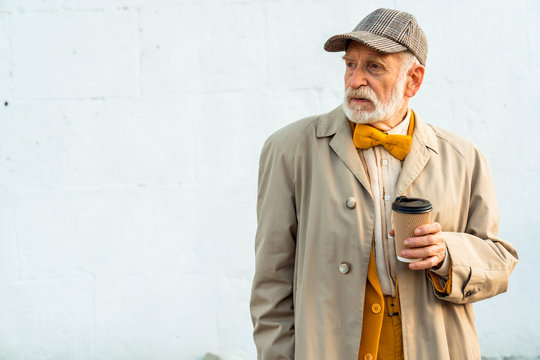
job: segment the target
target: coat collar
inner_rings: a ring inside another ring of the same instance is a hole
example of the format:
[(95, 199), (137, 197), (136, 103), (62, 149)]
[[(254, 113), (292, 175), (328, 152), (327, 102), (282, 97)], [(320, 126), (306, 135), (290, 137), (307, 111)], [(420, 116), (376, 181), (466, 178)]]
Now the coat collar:
[(329, 145), (367, 191), (371, 195), (369, 179), (367, 174), (360, 160), (352, 139), (352, 133), (347, 119), (340, 105), (339, 107), (328, 113), (321, 116), (318, 121), (317, 126), (317, 137), (331, 137)]
[(426, 165), (431, 157), (432, 156), (438, 156), (439, 150), (437, 139), (434, 130), (429, 126), (414, 112), (415, 126), (413, 134), (413, 140), (409, 152), (403, 162), (403, 166), (398, 179), (395, 190), (395, 197), (403, 194), (403, 193), (419, 175)]
[(324, 137), (331, 136), (337, 133), (340, 128), (349, 123), (340, 105), (329, 113), (324, 114), (319, 118), (317, 126), (317, 137)]
[[(352, 140), (352, 133), (346, 117), (340, 105), (330, 112), (321, 116), (318, 121), (317, 126), (317, 137), (332, 137), (329, 143), (330, 146), (364, 187), (371, 193), (369, 180), (364, 168), (362, 165)], [(414, 112), (415, 120), (415, 126), (411, 148), (403, 163), (402, 169), (396, 185), (396, 196), (402, 194), (407, 188), (418, 176), (427, 163), (430, 157), (438, 155), (439, 151), (438, 143), (434, 130), (429, 126)]]

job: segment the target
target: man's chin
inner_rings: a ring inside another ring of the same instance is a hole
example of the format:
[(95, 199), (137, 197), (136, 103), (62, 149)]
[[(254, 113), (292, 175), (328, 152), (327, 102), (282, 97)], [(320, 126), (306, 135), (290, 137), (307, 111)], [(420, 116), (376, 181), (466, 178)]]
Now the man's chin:
[(368, 111), (364, 109), (359, 109), (354, 107), (354, 105), (352, 109), (349, 104), (343, 103), (342, 107), (348, 119), (353, 122), (359, 124), (370, 124), (378, 121), (372, 118), (373, 111)]

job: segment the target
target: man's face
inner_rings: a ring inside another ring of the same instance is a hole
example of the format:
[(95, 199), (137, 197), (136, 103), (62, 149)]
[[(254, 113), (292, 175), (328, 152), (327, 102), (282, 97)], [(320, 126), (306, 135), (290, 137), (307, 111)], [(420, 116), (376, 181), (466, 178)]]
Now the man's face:
[(401, 72), (402, 56), (399, 54), (384, 54), (352, 40), (344, 57), (346, 67), (345, 78), (344, 76), (346, 93), (343, 109), (350, 120), (357, 123), (372, 123), (386, 121), (394, 116), (404, 106), (404, 89), (407, 78)]

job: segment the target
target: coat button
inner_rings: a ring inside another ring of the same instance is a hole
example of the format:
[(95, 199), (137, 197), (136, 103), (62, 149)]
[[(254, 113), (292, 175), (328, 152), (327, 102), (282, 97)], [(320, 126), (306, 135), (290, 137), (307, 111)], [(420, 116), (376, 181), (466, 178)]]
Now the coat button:
[(346, 274), (350, 272), (350, 264), (346, 262), (341, 262), (339, 266), (339, 270), (342, 274)]
[(376, 314), (380, 313), (382, 309), (380, 305), (376, 303), (374, 304), (373, 304), (371, 308), (372, 312)]
[(348, 197), (346, 201), (346, 206), (350, 209), (354, 209), (356, 206), (357, 202), (355, 198), (353, 197)]
[(364, 356), (364, 360), (373, 360), (373, 355), (370, 353), (366, 353)]

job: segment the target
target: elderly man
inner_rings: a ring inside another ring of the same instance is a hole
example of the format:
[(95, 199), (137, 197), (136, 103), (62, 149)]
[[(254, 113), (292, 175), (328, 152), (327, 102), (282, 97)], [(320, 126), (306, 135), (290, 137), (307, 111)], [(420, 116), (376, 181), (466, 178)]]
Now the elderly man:
[[(260, 162), (256, 248), (256, 270), (253, 282), (251, 305), (255, 341), (259, 359), (275, 360), (280, 359), (333, 360), (370, 359), (480, 359), (479, 343), (474, 325), (472, 303), (506, 291), (510, 274), (518, 260), (516, 251), (510, 244), (497, 237), (498, 211), (489, 167), (484, 157), (473, 144), (454, 134), (427, 124), (409, 106), (409, 101), (420, 89), (425, 71), (427, 44), (424, 33), (411, 14), (389, 9), (378, 9), (364, 18), (352, 32), (331, 37), (325, 44), (326, 51), (345, 51), (345, 102), (331, 112), (295, 122), (276, 132), (264, 144)], [(430, 200), (433, 206), (432, 222), (415, 228), (415, 236), (405, 239), (405, 248), (396, 254), (391, 221), (391, 204), (400, 195)], [(422, 259), (408, 264), (399, 260)]]

